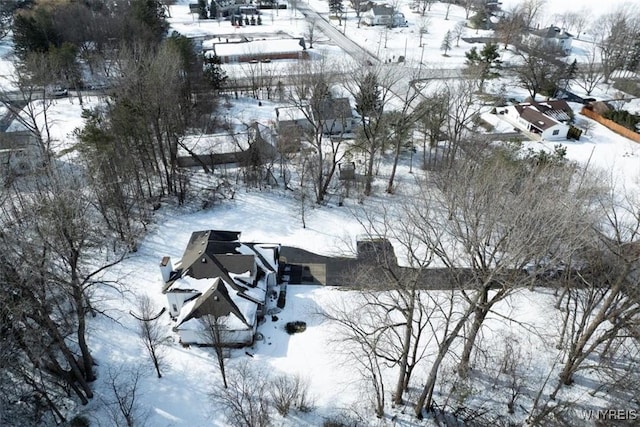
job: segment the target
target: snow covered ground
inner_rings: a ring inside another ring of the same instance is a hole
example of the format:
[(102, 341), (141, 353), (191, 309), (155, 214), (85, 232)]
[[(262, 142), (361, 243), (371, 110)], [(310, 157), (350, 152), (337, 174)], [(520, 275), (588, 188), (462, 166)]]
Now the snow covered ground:
[[(140, 409), (147, 412), (147, 426), (181, 426), (228, 425), (209, 394), (221, 379), (213, 350), (194, 347), (185, 348), (176, 342), (176, 335), (171, 332), (172, 322), (165, 316), (162, 321), (172, 342), (168, 347), (163, 379), (157, 379), (136, 333), (136, 320), (127, 313), (132, 307), (133, 295), (147, 294), (158, 307), (164, 306), (158, 266), (161, 255), (179, 257), (192, 231), (209, 228), (243, 230), (243, 241), (278, 241), (326, 254), (342, 254), (349, 249), (348, 238), (361, 232), (357, 222), (345, 207), (320, 208), (309, 218), (309, 227), (305, 230), (292, 214), (295, 210), (294, 202), (276, 192), (239, 192), (236, 198), (213, 209), (186, 214), (167, 206), (156, 214), (156, 224), (141, 243), (139, 250), (112, 273), (121, 277), (126, 292), (120, 295), (112, 291), (102, 294), (100, 307), (114, 319), (99, 317), (91, 321), (91, 343), (102, 379), (112, 367), (127, 372), (140, 366), (145, 368), (139, 384)], [(349, 348), (336, 340), (336, 329), (320, 315), (325, 311), (338, 306), (355, 307), (359, 299), (358, 292), (326, 287), (289, 285), (287, 293), (287, 305), (275, 321), (269, 315), (257, 331), (264, 337), (249, 348), (232, 350), (226, 368), (231, 370), (244, 363), (261, 374), (274, 376), (280, 373), (298, 374), (307, 379), (317, 409), (310, 414), (294, 413), (286, 419), (274, 414), (276, 426), (320, 426), (324, 418), (333, 417), (343, 418), (353, 410), (363, 414), (365, 425), (384, 425), (368, 409), (368, 384), (362, 379), (353, 360), (342, 356)], [(488, 322), (480, 346), (496, 348), (508, 341), (517, 343), (531, 388), (539, 387), (558, 354), (553, 347), (559, 313), (553, 309), (553, 295), (546, 290), (522, 290), (499, 305), (497, 312), (527, 324), (528, 330), (523, 329), (516, 323), (494, 315)], [(100, 403), (109, 399), (110, 392), (100, 380), (96, 383), (96, 399), (82, 412), (102, 426), (111, 424)], [(478, 392), (475, 398), (497, 409), (506, 405), (508, 390), (499, 388), (489, 393)], [(393, 415), (405, 425), (420, 425), (411, 416), (411, 408), (398, 408), (389, 412), (387, 423)], [(289, 336), (283, 328), (287, 321), (306, 321), (307, 331)], [(578, 400), (589, 389), (578, 384), (568, 393)], [(415, 375), (425, 379), (429, 364), (422, 363)], [(596, 408), (606, 403), (590, 397), (589, 404)], [(383, 371), (391, 385), (395, 369)], [(426, 355), (433, 354), (434, 341), (426, 349)], [(447, 293), (442, 292), (441, 298), (446, 301)]]

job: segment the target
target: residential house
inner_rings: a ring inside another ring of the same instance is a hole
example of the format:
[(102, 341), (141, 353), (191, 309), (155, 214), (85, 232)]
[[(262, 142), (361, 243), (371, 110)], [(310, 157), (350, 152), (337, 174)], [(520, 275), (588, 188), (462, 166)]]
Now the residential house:
[(247, 6), (249, 2), (244, 0), (214, 0), (211, 4), (212, 13), (218, 17), (227, 17), (239, 14), (242, 8)]
[(169, 257), (164, 257), (160, 264), (163, 283), (163, 292), (167, 298), (169, 313), (176, 322), (174, 329), (183, 344), (214, 345), (203, 318), (207, 316), (220, 327), (221, 344), (230, 347), (252, 345), (259, 318), (263, 316), (268, 291), (277, 284), (278, 279), (280, 244), (272, 244), (239, 242), (240, 232), (230, 231), (208, 230), (193, 232), (181, 260), (174, 265)]
[(189, 167), (205, 165), (210, 166), (229, 163), (245, 163), (250, 158), (257, 158), (265, 160), (276, 158), (277, 152), (275, 137), (269, 128), (254, 121), (247, 132), (228, 134), (202, 135), (191, 135), (184, 137), (178, 147), (177, 165), (181, 167)]
[(287, 38), (285, 39), (278, 39), (242, 40), (203, 43), (203, 47), (205, 56), (210, 57), (217, 56), (224, 63), (261, 62), (284, 59), (308, 59), (309, 55), (306, 49), (304, 38)]
[(42, 163), (42, 152), (36, 138), (31, 132), (25, 131), (17, 131), (15, 132), (0, 132), (0, 171), (7, 172), (19, 175), (27, 173), (33, 170), (38, 164)]
[(317, 108), (312, 108), (309, 104), (297, 107), (280, 107), (275, 109), (276, 113), (276, 123), (279, 134), (290, 133), (294, 133), (301, 135), (306, 130), (312, 130), (315, 124), (322, 125), (323, 133), (334, 135), (353, 132), (353, 112), (350, 102), (348, 98), (328, 98), (318, 103)]
[(325, 134), (335, 134), (350, 133), (353, 129), (353, 111), (348, 98), (330, 98), (325, 100), (320, 104), (316, 113), (318, 119), (322, 124)]
[(570, 123), (573, 113), (568, 104), (563, 100), (548, 100), (550, 101), (540, 102), (521, 103), (506, 108), (503, 112), (516, 126), (525, 131), (540, 135), (541, 139), (546, 140), (566, 140), (570, 127)]
[(361, 14), (362, 24), (372, 26), (382, 25), (394, 27), (402, 26), (406, 26), (407, 22), (403, 14), (388, 4), (369, 3), (364, 6), (362, 16)]
[(526, 35), (523, 40), (525, 44), (530, 44), (541, 43), (550, 48), (559, 50), (565, 55), (570, 54), (572, 45), (573, 36), (557, 26), (551, 26), (546, 28), (535, 30)]

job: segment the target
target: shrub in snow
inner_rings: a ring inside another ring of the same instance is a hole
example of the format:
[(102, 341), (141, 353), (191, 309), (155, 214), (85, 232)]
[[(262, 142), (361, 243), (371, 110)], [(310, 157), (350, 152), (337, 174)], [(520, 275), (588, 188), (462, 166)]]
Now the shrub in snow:
[(313, 403), (308, 394), (309, 384), (298, 375), (295, 376), (283, 374), (273, 378), (270, 382), (269, 387), (273, 405), (280, 415), (284, 416), (288, 415), (292, 407), (302, 412), (311, 412), (313, 409)]
[(303, 332), (306, 330), (306, 322), (300, 321), (295, 321), (293, 322), (289, 322), (285, 325), (285, 329), (287, 333), (291, 335), (296, 333)]

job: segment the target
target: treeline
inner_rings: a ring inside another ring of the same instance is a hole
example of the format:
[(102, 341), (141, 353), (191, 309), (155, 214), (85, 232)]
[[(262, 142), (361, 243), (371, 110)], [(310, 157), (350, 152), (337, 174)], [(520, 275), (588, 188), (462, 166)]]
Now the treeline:
[[(109, 288), (121, 293), (119, 278), (106, 273), (136, 248), (136, 242), (162, 196), (183, 191), (186, 184), (176, 167), (177, 148), (186, 129), (210, 118), (216, 95), (203, 77), (202, 62), (188, 39), (177, 34), (167, 37), (166, 7), (160, 2), (151, 0), (112, 1), (41, 1), (12, 4), (11, 15), (17, 57), (15, 82), (23, 99), (3, 101), (38, 143), (42, 161), (34, 162), (32, 174), (20, 177), (6, 173), (0, 195), (0, 379), (0, 425), (24, 426), (64, 423), (78, 402), (85, 404), (92, 400), (96, 366), (87, 337), (86, 317), (102, 315), (99, 303), (94, 298), (96, 288)], [(54, 85), (77, 90), (91, 86), (98, 81), (107, 100), (99, 107), (85, 111), (86, 126), (77, 131), (79, 153), (72, 163), (62, 160), (53, 152), (47, 112), (54, 102), (48, 92)]]
[[(640, 385), (640, 331), (638, 321), (640, 314), (638, 233), (640, 221), (635, 194), (619, 194), (602, 176), (567, 162), (562, 149), (543, 155), (506, 147), (480, 146), (477, 141), (447, 167), (418, 181), (419, 188), (410, 199), (381, 210), (358, 209), (358, 216), (370, 239), (393, 241), (396, 250), (406, 255), (409, 268), (398, 266), (388, 244), (373, 247), (370, 265), (359, 266), (346, 281), (360, 291), (347, 305), (340, 301), (323, 308), (323, 315), (339, 329), (334, 338), (336, 351), (360, 373), (373, 412), (379, 419), (408, 405), (417, 418), (430, 417), (435, 423), (485, 425), (570, 425), (576, 422), (580, 410), (591, 409), (592, 399), (578, 399), (569, 387), (575, 383), (610, 407), (637, 408)], [(545, 319), (529, 320), (530, 314), (509, 306), (515, 295), (522, 292), (535, 299), (534, 289), (542, 285), (551, 299)], [(537, 360), (532, 345), (549, 355), (544, 361)], [(504, 329), (496, 328), (496, 322), (504, 324)]]

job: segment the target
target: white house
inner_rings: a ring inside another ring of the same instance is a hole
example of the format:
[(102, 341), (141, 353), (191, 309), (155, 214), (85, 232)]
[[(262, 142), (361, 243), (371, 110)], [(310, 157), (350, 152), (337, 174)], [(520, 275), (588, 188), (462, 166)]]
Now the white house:
[(549, 100), (551, 101), (540, 102), (522, 103), (507, 107), (506, 112), (507, 117), (522, 130), (540, 135), (541, 139), (550, 141), (557, 140), (566, 140), (570, 125), (572, 111), (568, 104), (562, 100)]
[(532, 44), (540, 42), (544, 45), (561, 51), (565, 55), (571, 54), (573, 36), (557, 26), (551, 26), (549, 27), (532, 31), (524, 37), (524, 42), (528, 44)]
[(380, 25), (392, 25), (392, 17), (394, 13), (394, 9), (390, 5), (384, 4), (373, 4), (370, 9), (365, 12), (362, 17), (363, 24), (371, 26)]
[(193, 233), (181, 260), (174, 266), (169, 257), (164, 257), (160, 264), (163, 283), (163, 292), (166, 296), (170, 315), (177, 322), (173, 330), (179, 334), (181, 343), (187, 344), (212, 345), (212, 335), (207, 329), (207, 323), (219, 325), (221, 345), (232, 347), (240, 347), (252, 344), (256, 330), (258, 319), (264, 315), (264, 308), (268, 291), (277, 284), (280, 244), (250, 243), (239, 242), (240, 232), (208, 230)]

